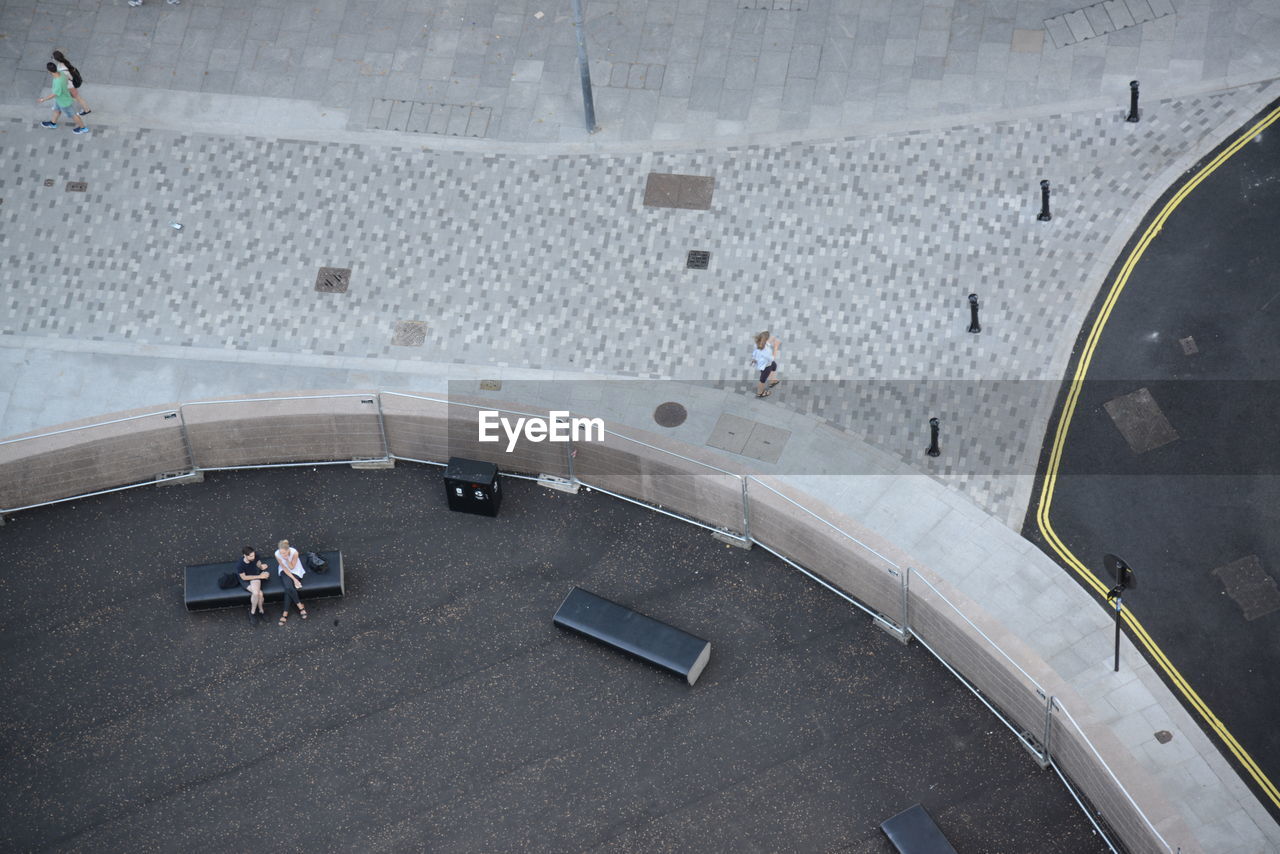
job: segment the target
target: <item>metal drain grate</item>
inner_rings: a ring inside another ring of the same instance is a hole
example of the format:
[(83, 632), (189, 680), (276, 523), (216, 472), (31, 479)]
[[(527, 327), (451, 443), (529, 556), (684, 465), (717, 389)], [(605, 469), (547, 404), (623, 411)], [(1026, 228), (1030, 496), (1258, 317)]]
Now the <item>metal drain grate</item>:
[(687, 269), (707, 270), (709, 266), (710, 256), (710, 251), (693, 250), (689, 250), (687, 260)]
[(352, 270), (348, 268), (321, 267), (317, 276), (315, 286), (316, 292), (331, 293), (346, 293), (349, 287)]
[(656, 91), (661, 89), (666, 66), (658, 64), (630, 63), (620, 62), (612, 65), (604, 85), (612, 88), (633, 89), (647, 89)]
[(656, 408), (653, 416), (656, 423), (663, 427), (672, 428), (679, 426), (686, 421), (688, 413), (684, 406), (675, 402), (664, 402)]
[(65, 188), (69, 192), (87, 192), (87, 182), (81, 181), (68, 181)]
[(1105, 0), (1090, 6), (1044, 20), (1044, 28), (1057, 48), (1106, 35), (1111, 33), (1176, 13), (1170, 0)]
[(744, 9), (778, 11), (789, 11), (798, 12), (807, 10), (807, 0), (741, 0), (739, 8)]
[(454, 136), (486, 137), (492, 117), (492, 108), (481, 106), (445, 104), (377, 98), (373, 100), (368, 123), (369, 128), (406, 132)]
[(415, 347), (424, 345), (426, 334), (426, 323), (421, 321), (398, 321), (395, 326), (392, 344), (396, 346), (406, 346)]

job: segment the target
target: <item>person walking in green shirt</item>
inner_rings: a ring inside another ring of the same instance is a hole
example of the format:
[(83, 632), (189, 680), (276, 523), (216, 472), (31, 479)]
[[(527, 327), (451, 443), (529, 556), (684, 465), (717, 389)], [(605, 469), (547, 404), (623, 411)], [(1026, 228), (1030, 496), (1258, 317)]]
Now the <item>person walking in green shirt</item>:
[(42, 126), (48, 128), (56, 128), (58, 119), (60, 115), (66, 116), (75, 122), (76, 126), (72, 132), (79, 134), (89, 133), (89, 130), (74, 109), (75, 102), (69, 90), (69, 82), (67, 77), (60, 72), (55, 63), (47, 62), (46, 67), (52, 77), (52, 91), (50, 95), (38, 99), (37, 104), (54, 99), (54, 111), (51, 120), (41, 122)]

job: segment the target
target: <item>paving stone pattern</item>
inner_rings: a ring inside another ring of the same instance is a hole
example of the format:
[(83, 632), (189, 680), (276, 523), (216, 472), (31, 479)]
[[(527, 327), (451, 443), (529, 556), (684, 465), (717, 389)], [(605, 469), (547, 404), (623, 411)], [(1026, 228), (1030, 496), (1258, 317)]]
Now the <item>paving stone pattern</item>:
[[(11, 285), (0, 292), (0, 333), (145, 343), (584, 370), (752, 387), (751, 335), (767, 327), (782, 338), (782, 387), (761, 404), (810, 413), (920, 465), (930, 415), (942, 419), (944, 453), (925, 470), (960, 480), (971, 495), (997, 511), (1011, 498), (1010, 473), (1024, 471), (1043, 437), (1030, 400), (1060, 377), (1045, 375), (1068, 318), (1099, 284), (1085, 277), (1118, 220), (1163, 169), (1257, 89), (1154, 103), (1147, 122), (1126, 124), (1120, 110), (841, 141), (678, 153), (538, 157), (248, 139), (102, 128), (90, 141), (13, 120), (1, 127), (11, 156), (0, 164), (0, 260)], [(645, 207), (642, 196), (650, 171), (715, 177), (714, 203), (708, 211)], [(351, 268), (347, 293), (316, 292), (320, 267)], [(421, 348), (393, 345), (398, 321), (428, 319)], [(1039, 178), (1054, 178), (1054, 221), (1037, 223)], [(966, 334), (970, 292), (983, 299), (983, 333)], [(710, 270), (686, 270), (689, 249), (711, 251)], [(88, 181), (86, 193), (64, 193), (66, 180)]]
[[(587, 0), (585, 21), (600, 140), (690, 140), (779, 131), (824, 130), (1102, 97), (1126, 100), (1128, 80), (1140, 79), (1150, 96), (1189, 91), (1229, 77), (1239, 82), (1276, 76), (1280, 5), (1272, 0), (1179, 0), (1175, 13), (1126, 26), (1128, 9), (1166, 10), (1172, 0), (1110, 0), (1087, 8), (1050, 0)], [(347, 112), (349, 129), (365, 127), (375, 99), (484, 108), (492, 112), (485, 136), (494, 140), (585, 140), (574, 29), (569, 2), (539, 0), (191, 0), (176, 7), (154, 0), (133, 9), (120, 0), (0, 0), (0, 102), (26, 107), (47, 82), (43, 65), (56, 45), (84, 72), (86, 99), (98, 84), (308, 100)], [(1072, 27), (1059, 16), (1073, 11)]]

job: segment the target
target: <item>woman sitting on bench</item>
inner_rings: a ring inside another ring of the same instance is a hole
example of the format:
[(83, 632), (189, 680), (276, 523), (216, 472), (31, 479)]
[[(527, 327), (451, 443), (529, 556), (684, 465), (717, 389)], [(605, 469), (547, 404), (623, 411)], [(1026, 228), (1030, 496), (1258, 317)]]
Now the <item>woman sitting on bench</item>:
[(307, 619), (308, 614), (300, 599), (299, 592), (306, 571), (303, 567), (297, 549), (291, 548), (288, 540), (280, 540), (275, 556), (284, 594), (284, 605), (279, 625), (284, 626), (287, 621), (290, 603), (296, 604), (303, 620)]

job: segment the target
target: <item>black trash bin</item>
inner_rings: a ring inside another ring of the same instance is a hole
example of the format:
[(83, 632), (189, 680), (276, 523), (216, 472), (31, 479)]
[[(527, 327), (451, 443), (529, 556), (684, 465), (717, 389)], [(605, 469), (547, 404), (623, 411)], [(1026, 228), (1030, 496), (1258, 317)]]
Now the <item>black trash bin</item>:
[(496, 517), (502, 500), (497, 466), (492, 463), (455, 457), (450, 457), (444, 476), (448, 505), (451, 510)]

